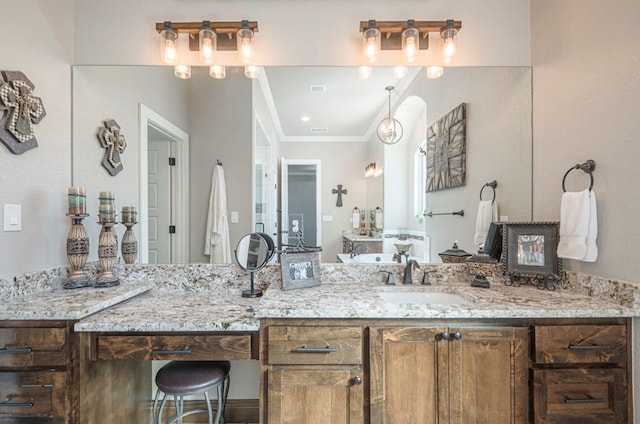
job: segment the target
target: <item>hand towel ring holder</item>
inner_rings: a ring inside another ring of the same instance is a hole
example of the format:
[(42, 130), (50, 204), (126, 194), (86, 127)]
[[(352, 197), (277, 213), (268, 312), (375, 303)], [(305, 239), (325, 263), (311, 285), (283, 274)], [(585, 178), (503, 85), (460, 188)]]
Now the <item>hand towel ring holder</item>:
[(565, 181), (568, 175), (572, 170), (577, 169), (582, 169), (585, 173), (589, 174), (590, 180), (590, 185), (588, 189), (590, 191), (592, 190), (594, 181), (593, 176), (593, 172), (596, 166), (595, 161), (590, 159), (585, 162), (581, 164), (577, 164), (567, 170), (563, 177), (562, 186), (563, 192), (566, 192)]
[(491, 187), (493, 191), (493, 194), (492, 203), (494, 203), (496, 195), (497, 180), (494, 180), (485, 184), (484, 184), (480, 191), (480, 199), (482, 202), (482, 195), (484, 188), (489, 187)]

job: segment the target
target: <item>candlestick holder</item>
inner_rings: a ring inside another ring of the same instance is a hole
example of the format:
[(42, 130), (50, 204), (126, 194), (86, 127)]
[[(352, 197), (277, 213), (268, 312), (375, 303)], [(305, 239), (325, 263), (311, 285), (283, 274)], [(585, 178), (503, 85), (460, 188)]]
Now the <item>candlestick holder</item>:
[(135, 234), (132, 230), (132, 227), (138, 222), (124, 222), (123, 220), (122, 224), (126, 226), (126, 230), (123, 236), (121, 244), (121, 251), (123, 259), (126, 264), (134, 264), (137, 258), (138, 250), (138, 243), (136, 239)]
[(81, 288), (91, 286), (91, 282), (89, 277), (84, 270), (88, 257), (89, 251), (89, 239), (85, 229), (82, 223), (83, 219), (89, 216), (88, 214), (66, 214), (72, 219), (72, 225), (67, 237), (66, 247), (67, 253), (67, 258), (70, 266), (69, 268), (70, 276), (62, 286), (66, 289), (70, 289)]
[(105, 222), (101, 219), (102, 230), (99, 237), (98, 250), (98, 258), (102, 271), (96, 280), (95, 287), (99, 288), (116, 286), (120, 284), (118, 277), (114, 275), (112, 271), (117, 259), (117, 251), (118, 247), (117, 238), (113, 229), (115, 222)]

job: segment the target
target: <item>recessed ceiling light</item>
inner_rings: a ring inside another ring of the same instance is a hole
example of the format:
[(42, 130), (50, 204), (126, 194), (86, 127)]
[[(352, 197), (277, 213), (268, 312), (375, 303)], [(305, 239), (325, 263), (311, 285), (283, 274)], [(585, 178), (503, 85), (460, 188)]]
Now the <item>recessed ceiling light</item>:
[(309, 84), (309, 92), (312, 93), (322, 93), (326, 92), (327, 88), (326, 84)]
[(316, 128), (312, 128), (309, 130), (313, 133), (326, 132), (328, 131), (328, 128), (325, 128), (320, 127)]
[(301, 121), (306, 122), (310, 121), (310, 117), (308, 116), (302, 116), (301, 119)]

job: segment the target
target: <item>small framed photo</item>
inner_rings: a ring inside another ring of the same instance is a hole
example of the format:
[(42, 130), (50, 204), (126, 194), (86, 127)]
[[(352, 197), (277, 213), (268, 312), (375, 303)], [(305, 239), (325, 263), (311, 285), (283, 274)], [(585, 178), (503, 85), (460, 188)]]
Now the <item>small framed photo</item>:
[(558, 281), (563, 279), (562, 272), (562, 263), (557, 256), (557, 248), (559, 237), (559, 222), (517, 222), (515, 223), (504, 223), (503, 232), (503, 249), (502, 262), (504, 271), (512, 280), (521, 278), (532, 278), (541, 281)]
[(319, 256), (319, 252), (311, 251), (286, 251), (281, 257), (282, 283), (282, 289), (286, 290), (319, 286), (321, 282)]

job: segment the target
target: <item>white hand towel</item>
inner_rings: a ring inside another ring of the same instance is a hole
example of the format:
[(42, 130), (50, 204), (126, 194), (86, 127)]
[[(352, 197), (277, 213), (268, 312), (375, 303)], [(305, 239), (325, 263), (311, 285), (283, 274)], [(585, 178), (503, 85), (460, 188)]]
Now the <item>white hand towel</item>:
[(557, 253), (560, 258), (574, 259), (589, 262), (594, 262), (597, 258), (598, 252), (596, 244), (597, 234), (597, 214), (595, 194), (592, 190), (586, 190), (579, 192), (564, 192), (561, 201), (560, 240), (558, 246)]
[(478, 206), (474, 243), (478, 245), (484, 245), (490, 226), (491, 222), (498, 220), (498, 214), (497, 205), (492, 201), (488, 201), (481, 200)]

